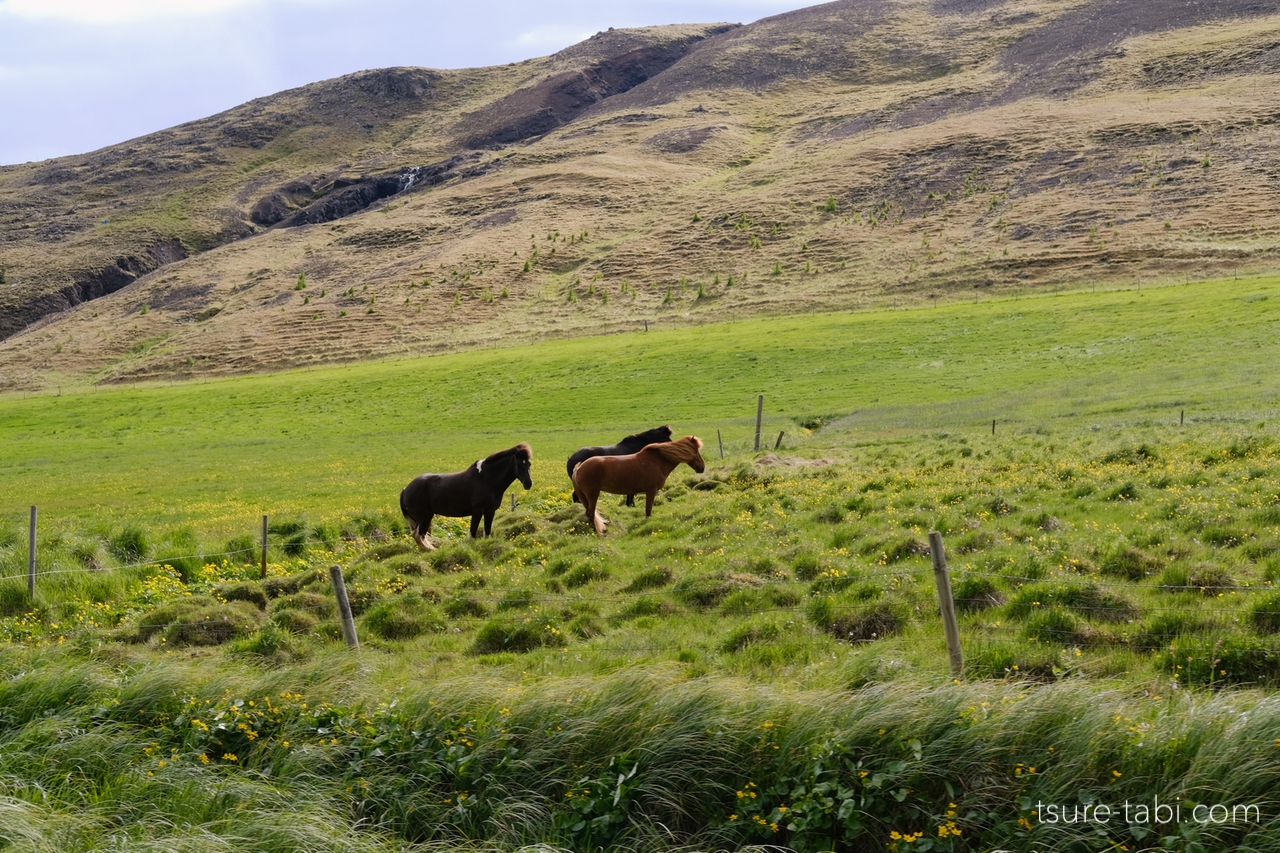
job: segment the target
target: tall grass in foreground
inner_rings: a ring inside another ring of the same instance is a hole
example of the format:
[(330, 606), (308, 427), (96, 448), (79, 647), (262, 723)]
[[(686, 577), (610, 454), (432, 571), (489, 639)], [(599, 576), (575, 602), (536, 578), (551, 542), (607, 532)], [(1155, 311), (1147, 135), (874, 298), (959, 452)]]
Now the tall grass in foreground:
[[(1179, 693), (1155, 699), (1068, 682), (1051, 685), (894, 684), (854, 692), (785, 692), (724, 678), (692, 678), (674, 664), (508, 687), (465, 678), (389, 694), (352, 657), (331, 654), (306, 665), (263, 672), (171, 659), (139, 668), (119, 654), (14, 650), (0, 667), (0, 849), (73, 851), (98, 849), (397, 850), (419, 845), (508, 849), (539, 843), (572, 850), (736, 849), (749, 844), (783, 845), (798, 850), (1039, 850), (1097, 849), (1268, 850), (1278, 846), (1280, 696)], [(1156, 800), (1180, 807), (1180, 821), (1157, 821)]]

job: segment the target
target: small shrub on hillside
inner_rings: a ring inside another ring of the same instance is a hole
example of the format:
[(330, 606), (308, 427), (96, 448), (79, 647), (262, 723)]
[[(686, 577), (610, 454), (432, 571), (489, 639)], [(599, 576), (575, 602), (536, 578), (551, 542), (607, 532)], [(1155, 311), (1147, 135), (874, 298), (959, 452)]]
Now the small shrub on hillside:
[(996, 516), (1005, 516), (1011, 514), (1016, 510), (1016, 506), (1003, 496), (997, 496), (986, 503), (983, 507)]
[(223, 545), (224, 554), (228, 560), (240, 563), (255, 563), (260, 555), (260, 544), (254, 542), (253, 537), (247, 535), (232, 538)]
[(1123, 447), (1103, 455), (1097, 460), (1102, 464), (1116, 464), (1139, 465), (1159, 458), (1158, 453), (1154, 447), (1143, 442), (1136, 447)]
[(767, 586), (759, 588), (739, 590), (728, 595), (720, 605), (721, 612), (728, 614), (744, 614), (790, 608), (797, 605), (802, 597), (799, 591), (790, 587), (776, 586)]
[(341, 537), (347, 541), (362, 538), (378, 542), (385, 541), (393, 536), (402, 536), (408, 532), (405, 523), (397, 509), (396, 513), (364, 511), (343, 523), (340, 532)]
[(300, 659), (303, 655), (303, 649), (298, 646), (293, 637), (294, 632), (272, 621), (267, 621), (258, 630), (246, 637), (231, 641), (230, 650), (233, 655), (248, 656), (284, 662)]
[(22, 615), (36, 608), (35, 604), (29, 599), (25, 581), (16, 579), (0, 581), (0, 617), (8, 618)]
[(263, 620), (261, 612), (251, 603), (240, 601), (234, 601), (223, 604), (213, 604), (178, 616), (164, 632), (164, 638), (169, 647), (220, 645), (236, 638), (246, 636), (258, 628)]
[(466, 545), (456, 545), (443, 547), (435, 551), (429, 559), (433, 570), (438, 573), (451, 573), (473, 568), (477, 561), (475, 553)]
[(142, 615), (137, 621), (136, 638), (144, 642), (153, 636), (166, 630), (172, 625), (193, 614), (218, 603), (210, 596), (191, 596), (172, 600)]
[(886, 563), (891, 564), (910, 559), (930, 555), (930, 550), (928, 542), (912, 537), (890, 544), (884, 551), (884, 559)]
[(1077, 617), (1065, 608), (1053, 606), (1035, 611), (1026, 621), (1022, 634), (1029, 639), (1044, 643), (1062, 645), (1079, 645), (1087, 639), (1087, 633)]
[(748, 647), (758, 643), (775, 641), (782, 636), (782, 627), (775, 621), (749, 623), (741, 626), (731, 632), (721, 645), (722, 652), (731, 653), (739, 652)]
[(838, 504), (833, 502), (818, 511), (815, 515), (816, 520), (823, 523), (833, 524), (837, 524), (843, 521), (846, 514), (846, 510)]
[(1159, 568), (1159, 561), (1139, 549), (1124, 543), (1116, 545), (1104, 553), (1099, 565), (1100, 570), (1105, 574), (1133, 581), (1139, 581)]
[(507, 591), (501, 599), (496, 603), (496, 609), (500, 611), (526, 609), (533, 605), (537, 600), (536, 593), (530, 590), (517, 588)]
[(602, 568), (587, 564), (578, 567), (566, 573), (563, 577), (564, 586), (569, 589), (579, 588), (595, 581), (609, 578), (609, 572)]
[(1122, 597), (1093, 584), (1064, 584), (1038, 583), (1023, 587), (1012, 598), (1009, 607), (1011, 617), (1026, 619), (1046, 608), (1065, 607), (1084, 616), (1105, 621), (1123, 621), (1136, 617), (1138, 610), (1133, 603)]
[(473, 652), (479, 654), (490, 654), (503, 652), (524, 653), (544, 646), (559, 647), (567, 644), (561, 629), (550, 622), (531, 617), (521, 621), (495, 620), (486, 623), (478, 632), (473, 647)]
[(241, 581), (221, 584), (214, 588), (214, 594), (226, 601), (244, 601), (254, 604), (258, 609), (265, 610), (267, 605), (267, 596), (262, 587), (258, 583), (250, 581)]
[(1140, 493), (1138, 487), (1130, 481), (1126, 481), (1107, 492), (1105, 496), (1105, 500), (1113, 502), (1127, 502), (1136, 500)]
[(952, 596), (957, 610), (962, 613), (973, 613), (1004, 604), (1005, 596), (994, 582), (987, 578), (969, 576), (962, 579), (953, 587)]
[(565, 557), (560, 557), (551, 561), (545, 568), (546, 573), (552, 577), (559, 577), (563, 575), (573, 568), (573, 562)]
[(1264, 597), (1255, 604), (1250, 616), (1250, 620), (1255, 630), (1262, 634), (1275, 634), (1280, 633), (1280, 593), (1274, 593)]
[(1272, 538), (1261, 540), (1256, 540), (1246, 543), (1240, 550), (1241, 555), (1252, 561), (1258, 562), (1280, 555), (1280, 540)]
[(1219, 548), (1229, 548), (1238, 546), (1248, 536), (1239, 530), (1219, 525), (1212, 525), (1204, 528), (1197, 538), (1204, 544)]
[(793, 560), (792, 567), (795, 577), (802, 581), (812, 581), (821, 573), (822, 569), (821, 561), (815, 553), (805, 551), (799, 554)]
[(1162, 592), (1176, 593), (1183, 592), (1199, 593), (1207, 597), (1213, 597), (1236, 588), (1236, 582), (1228, 570), (1213, 563), (1201, 562), (1191, 566), (1177, 565), (1169, 567), (1159, 578), (1158, 587)]
[(1173, 642), (1170, 649), (1160, 652), (1156, 658), (1157, 666), (1185, 686), (1223, 687), (1240, 685), (1274, 687), (1280, 684), (1280, 641), (1271, 637), (1264, 639), (1256, 637), (1222, 636), (1216, 639), (1211, 637), (1181, 638)]
[(1052, 682), (1058, 679), (1060, 671), (1057, 649), (1033, 645), (1020, 641), (1009, 641), (996, 640), (980, 644), (974, 649), (965, 652), (965, 671), (969, 677), (988, 679), (1022, 679), (1041, 682)]
[(861, 603), (857, 604), (841, 603), (830, 597), (813, 599), (807, 609), (807, 615), (811, 622), (825, 632), (838, 639), (851, 642), (875, 641), (899, 630), (906, 620), (893, 604), (886, 602), (871, 604)]
[(660, 567), (654, 569), (646, 570), (633, 578), (631, 582), (620, 590), (623, 593), (636, 593), (665, 586), (671, 583), (674, 578), (672, 571), (668, 568)]
[(538, 522), (528, 515), (513, 518), (509, 517), (503, 519), (502, 523), (495, 524), (495, 532), (508, 540), (514, 540), (522, 536), (531, 535), (539, 530)]
[(293, 634), (309, 634), (316, 631), (320, 622), (320, 616), (312, 611), (288, 609), (272, 612), (269, 618), (270, 622)]
[(875, 509), (875, 501), (864, 494), (857, 494), (846, 499), (843, 504), (845, 509), (858, 515), (860, 518), (867, 513)]
[(408, 640), (426, 633), (445, 631), (445, 621), (434, 607), (417, 595), (407, 595), (397, 600), (382, 601), (371, 607), (362, 618), (362, 628), (385, 640)]
[(1166, 648), (1177, 638), (1192, 638), (1198, 635), (1205, 635), (1216, 628), (1212, 620), (1195, 612), (1179, 610), (1161, 613), (1144, 622), (1132, 635), (1130, 641), (1132, 646), (1137, 649), (1156, 650)]
[(748, 558), (743, 566), (745, 571), (757, 576), (767, 578), (772, 578), (784, 574), (778, 570), (774, 562), (773, 558), (767, 555), (760, 555)]
[(149, 551), (149, 545), (146, 533), (142, 528), (131, 525), (112, 535), (108, 543), (109, 549), (114, 556), (123, 563), (130, 564), (137, 563), (144, 559)]
[(428, 573), (432, 568), (431, 562), (419, 552), (413, 552), (391, 557), (381, 564), (384, 570), (410, 576), (420, 577)]
[(102, 571), (106, 565), (105, 545), (99, 540), (95, 539), (90, 541), (74, 544), (71, 550), (71, 555), (76, 562), (88, 571)]
[(376, 545), (364, 551), (359, 557), (360, 561), (382, 562), (398, 556), (417, 553), (418, 547), (416, 543), (397, 540)]
[(316, 570), (307, 571), (285, 576), (270, 577), (261, 581), (261, 588), (269, 598), (275, 598), (296, 593), (304, 587), (320, 579), (320, 572)]
[(996, 544), (996, 537), (992, 532), (984, 530), (976, 530), (966, 535), (957, 542), (955, 550), (957, 554), (968, 554), (989, 549)]
[(833, 567), (819, 572), (809, 586), (809, 594), (814, 595), (839, 592), (846, 589), (857, 583), (857, 577), (849, 572)]
[(621, 621), (649, 616), (667, 616), (681, 611), (679, 608), (661, 596), (651, 595), (644, 595), (627, 604), (612, 618), (616, 621)]
[(739, 589), (754, 587), (760, 585), (760, 579), (752, 575), (723, 572), (714, 575), (690, 578), (686, 578), (677, 583), (673, 590), (676, 597), (688, 605), (701, 608), (708, 608), (716, 606), (731, 593)]
[(459, 595), (446, 600), (443, 605), (444, 613), (451, 618), (480, 618), (488, 615), (488, 608), (479, 600), (466, 596)]

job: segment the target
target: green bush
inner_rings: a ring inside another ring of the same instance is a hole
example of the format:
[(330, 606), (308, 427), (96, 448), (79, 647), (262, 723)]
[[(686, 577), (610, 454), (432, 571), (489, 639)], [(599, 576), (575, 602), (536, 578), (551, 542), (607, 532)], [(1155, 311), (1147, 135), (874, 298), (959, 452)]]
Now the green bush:
[(261, 612), (251, 603), (240, 601), (214, 604), (190, 611), (180, 613), (164, 631), (164, 639), (170, 647), (191, 646), (208, 646), (219, 645), (233, 639), (245, 636), (256, 630), (263, 620)]
[(486, 623), (478, 632), (473, 647), (474, 652), (480, 654), (489, 654), (503, 652), (523, 653), (545, 646), (556, 647), (565, 646), (567, 642), (559, 627), (548, 621), (533, 616), (520, 621), (504, 620), (496, 620)]
[(427, 633), (435, 633), (445, 630), (445, 620), (434, 607), (417, 595), (407, 595), (398, 599), (381, 601), (369, 608), (362, 617), (361, 624), (363, 629), (385, 640), (408, 640)]

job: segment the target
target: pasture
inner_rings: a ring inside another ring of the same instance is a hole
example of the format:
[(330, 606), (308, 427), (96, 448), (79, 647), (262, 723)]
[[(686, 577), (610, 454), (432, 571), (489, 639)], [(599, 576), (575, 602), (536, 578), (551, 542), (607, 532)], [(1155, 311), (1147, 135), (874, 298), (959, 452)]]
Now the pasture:
[[(568, 849), (721, 849), (776, 843), (803, 850), (1160, 849), (1273, 849), (1280, 805), (1274, 796), (1280, 666), (1280, 449), (1276, 421), (1280, 281), (1256, 280), (952, 305), (903, 312), (796, 317), (173, 387), (144, 387), (0, 401), (0, 490), (7, 498), (0, 538), (0, 745), (0, 844), (20, 849), (193, 848), (215, 838), (219, 849), (514, 849), (539, 842)], [(611, 527), (598, 538), (571, 497), (562, 461), (574, 449), (661, 423), (704, 438), (705, 474), (677, 468), (649, 518), (608, 495), (600, 503)], [(522, 439), (534, 447), (533, 489), (499, 511), (491, 540), (465, 540), (467, 519), (437, 519), (438, 551), (418, 551), (398, 515), (398, 490), (422, 470), (451, 471)], [(945, 535), (966, 660), (965, 683), (950, 680), (925, 540), (930, 529)], [(1056, 821), (1043, 804), (1154, 805), (1155, 798), (1237, 814), (1232, 820)], [(343, 648), (325, 568), (343, 565), (363, 648)], [(25, 599), (26, 505), (42, 507), (37, 599)], [(260, 579), (252, 551), (261, 513), (274, 519), (268, 578)], [(765, 445), (786, 432), (778, 452), (751, 453), (755, 394), (766, 394)]]

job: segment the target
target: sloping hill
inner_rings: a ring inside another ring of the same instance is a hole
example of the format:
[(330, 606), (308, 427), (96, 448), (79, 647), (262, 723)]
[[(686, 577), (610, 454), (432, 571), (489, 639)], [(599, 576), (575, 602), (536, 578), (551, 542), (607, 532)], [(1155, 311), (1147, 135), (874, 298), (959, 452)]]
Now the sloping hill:
[(502, 67), (456, 71), (399, 69), (365, 72), (260, 99), (226, 113), (84, 156), (0, 169), (0, 335), (0, 388), (243, 372), (323, 362), (446, 350), (633, 327), (641, 320), (684, 323), (748, 314), (848, 307), (1023, 288), (1225, 275), (1276, 268), (1280, 180), (1274, 125), (1280, 115), (1280, 12), (1256, 0), (1158, 5), (1126, 0), (991, 2), (980, 0), (841, 0), (750, 24), (660, 27), (602, 33), (551, 57)]

